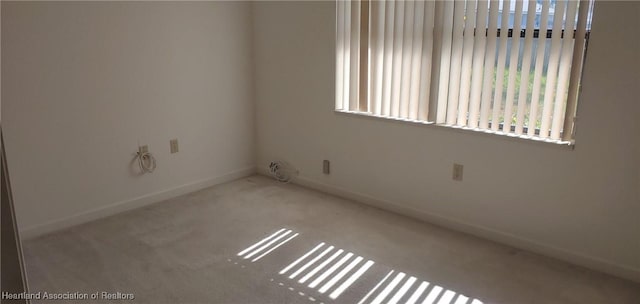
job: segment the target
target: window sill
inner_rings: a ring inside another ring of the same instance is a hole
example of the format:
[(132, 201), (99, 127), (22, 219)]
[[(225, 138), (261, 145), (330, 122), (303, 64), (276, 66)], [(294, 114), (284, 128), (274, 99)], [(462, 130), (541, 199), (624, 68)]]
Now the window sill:
[(471, 133), (500, 138), (506, 139), (513, 142), (540, 144), (547, 146), (551, 146), (571, 150), (575, 149), (575, 143), (572, 141), (568, 141), (545, 139), (523, 135), (517, 135), (510, 133), (506, 133), (499, 131), (490, 131), (474, 128), (462, 127), (450, 125), (407, 119), (382, 116), (369, 113), (351, 111), (341, 110), (334, 110), (334, 112), (340, 115), (354, 116), (367, 119), (371, 119), (403, 124), (418, 125), (445, 130), (449, 130), (466, 133)]

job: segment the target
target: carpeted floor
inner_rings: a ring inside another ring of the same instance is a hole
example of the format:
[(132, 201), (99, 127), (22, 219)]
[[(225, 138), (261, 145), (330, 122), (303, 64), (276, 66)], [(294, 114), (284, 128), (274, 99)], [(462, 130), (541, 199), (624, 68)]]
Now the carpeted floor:
[(305, 303), (314, 304), (345, 303), (424, 303), (442, 304), (517, 303), (640, 303), (640, 285), (554, 260), (434, 226), (398, 215), (293, 185), (281, 184), (261, 176), (253, 176), (27, 241), (24, 245), (30, 292), (85, 293), (106, 292), (117, 303), (131, 303), (120, 298), (133, 293), (135, 303)]

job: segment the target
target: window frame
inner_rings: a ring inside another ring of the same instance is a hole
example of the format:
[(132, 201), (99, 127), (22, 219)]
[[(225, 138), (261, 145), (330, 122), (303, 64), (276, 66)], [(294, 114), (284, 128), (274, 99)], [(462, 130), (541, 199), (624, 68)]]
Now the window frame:
[[(574, 40), (578, 34), (584, 37), (584, 47), (580, 48), (574, 47), (573, 56), (580, 53), (581, 61), (577, 87), (572, 103), (571, 99), (572, 91), (569, 87), (568, 97), (564, 102), (564, 118), (563, 127), (560, 131), (560, 139), (543, 138), (537, 137), (540, 133), (540, 128), (536, 126), (535, 137), (527, 136), (528, 126), (523, 126), (523, 134), (519, 135), (514, 134), (515, 125), (510, 125), (510, 132), (504, 132), (504, 122), (500, 123), (497, 132), (491, 130), (492, 120), (487, 129), (444, 124), (435, 122), (436, 107), (438, 106), (437, 94), (431, 93), (428, 100), (429, 114), (427, 119), (408, 119), (375, 114), (370, 110), (369, 97), (371, 82), (369, 40), (371, 28), (369, 17), (371, 12), (370, 0), (357, 1), (360, 5), (360, 26), (359, 56), (357, 104), (357, 110), (333, 108), (337, 112), (387, 119), (391, 121), (399, 121), (444, 127), (484, 133), (505, 135), (510, 138), (521, 138), (527, 141), (559, 144), (573, 147), (576, 143), (574, 138), (577, 116), (577, 104), (580, 96), (582, 75), (586, 58), (591, 29), (578, 19), (572, 34)], [(580, 0), (581, 6), (586, 3), (586, 11), (592, 9), (593, 0)], [(534, 28), (533, 39), (540, 39), (540, 28)], [(519, 38), (526, 38), (527, 28), (520, 29)], [(546, 39), (552, 38), (553, 29), (546, 29)], [(509, 28), (507, 37), (514, 38), (514, 28)], [(434, 30), (433, 40), (441, 38), (438, 32)], [(561, 30), (560, 40), (565, 38), (565, 29)], [(497, 28), (497, 37), (501, 37), (501, 29)], [(484, 28), (485, 36), (488, 36), (489, 28)], [(576, 76), (571, 69), (570, 74), (570, 79)], [(592, 15), (591, 11), (585, 19), (590, 19)], [(477, 31), (475, 27), (472, 34), (476, 35)], [(565, 134), (566, 130), (571, 130), (570, 134)], [(578, 39), (573, 46), (578, 45)], [(579, 53), (574, 49), (580, 49)]]

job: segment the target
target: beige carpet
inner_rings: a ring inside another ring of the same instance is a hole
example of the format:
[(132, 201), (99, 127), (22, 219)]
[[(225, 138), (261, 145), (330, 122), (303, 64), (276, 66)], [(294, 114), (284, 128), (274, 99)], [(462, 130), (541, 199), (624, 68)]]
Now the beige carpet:
[[(640, 285), (445, 229), (370, 207), (293, 185), (281, 184), (261, 176), (253, 176), (28, 241), (24, 247), (31, 291), (96, 293), (104, 291), (117, 298), (117, 292), (134, 295), (136, 303), (390, 303), (460, 304), (498, 303), (640, 303)], [(116, 300), (119, 304), (132, 302)]]

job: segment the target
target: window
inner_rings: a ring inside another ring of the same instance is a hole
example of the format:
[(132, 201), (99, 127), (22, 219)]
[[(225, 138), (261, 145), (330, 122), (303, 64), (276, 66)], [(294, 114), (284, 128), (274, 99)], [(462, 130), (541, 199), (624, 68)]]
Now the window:
[(574, 124), (582, 67), (589, 35), (593, 0), (507, 0), (477, 1), (459, 0), (421, 1), (363, 1), (337, 1), (336, 70), (336, 110), (387, 118), (449, 126), (561, 143), (573, 143)]

